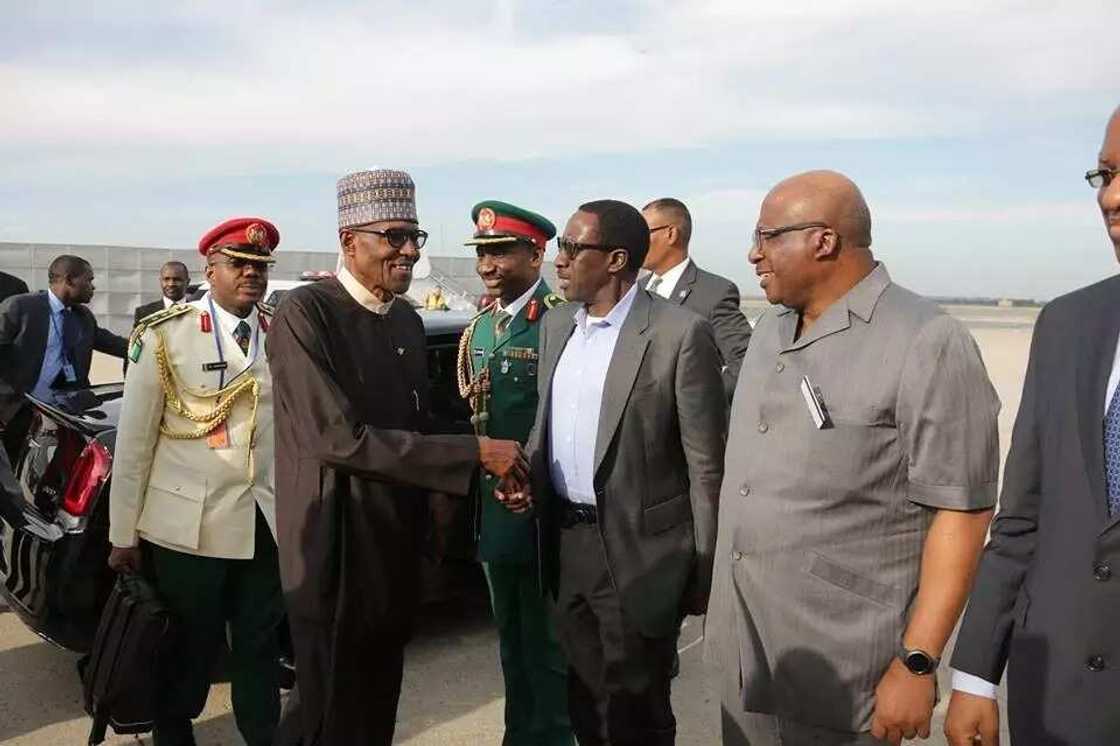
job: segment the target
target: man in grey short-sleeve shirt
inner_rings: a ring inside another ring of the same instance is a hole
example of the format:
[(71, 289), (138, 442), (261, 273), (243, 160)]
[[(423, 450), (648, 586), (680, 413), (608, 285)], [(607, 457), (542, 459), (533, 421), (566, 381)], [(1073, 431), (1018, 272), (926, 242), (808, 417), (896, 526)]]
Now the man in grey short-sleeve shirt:
[(723, 682), (724, 744), (879, 743), (927, 735), (934, 700), (936, 663), (964, 604), (995, 500), (998, 463), (997, 424), (998, 402), (973, 339), (961, 324), (933, 304), (891, 282), (887, 269), (870, 255), (870, 215), (857, 187), (840, 174), (812, 171), (780, 183), (764, 200), (751, 257), (769, 301), (778, 305), (758, 320), (734, 398), (720, 508), (715, 577), (707, 625), (709, 659)]

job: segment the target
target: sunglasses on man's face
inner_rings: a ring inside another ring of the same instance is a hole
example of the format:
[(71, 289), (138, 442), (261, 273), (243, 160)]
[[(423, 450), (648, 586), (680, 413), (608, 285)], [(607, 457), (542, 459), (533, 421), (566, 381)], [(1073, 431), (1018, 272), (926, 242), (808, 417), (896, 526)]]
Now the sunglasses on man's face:
[(393, 249), (402, 249), (410, 240), (418, 251), (422, 249), (428, 237), (428, 232), (419, 229), (399, 228), (392, 228), (384, 230), (353, 228), (349, 228), (350, 232), (373, 234), (384, 238)]
[(561, 237), (557, 239), (559, 251), (566, 255), (568, 258), (573, 259), (581, 252), (587, 250), (593, 250), (607, 252), (613, 251), (619, 247), (596, 244), (574, 242), (565, 238)]
[(259, 272), (268, 272), (271, 263), (251, 260), (237, 257), (226, 257), (209, 261), (211, 265), (223, 264), (235, 271), (240, 272), (250, 268), (257, 270)]

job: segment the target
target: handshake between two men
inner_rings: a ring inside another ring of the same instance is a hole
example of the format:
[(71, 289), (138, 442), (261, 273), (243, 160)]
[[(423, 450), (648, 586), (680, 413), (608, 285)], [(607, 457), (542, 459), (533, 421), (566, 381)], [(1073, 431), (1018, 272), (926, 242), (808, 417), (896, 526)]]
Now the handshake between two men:
[(483, 436), (479, 438), (479, 459), (482, 469), (495, 476), (500, 482), (494, 492), (495, 497), (510, 510), (519, 513), (526, 511), (531, 507), (531, 498), (529, 492), (529, 463), (521, 444), (512, 440), (499, 440)]

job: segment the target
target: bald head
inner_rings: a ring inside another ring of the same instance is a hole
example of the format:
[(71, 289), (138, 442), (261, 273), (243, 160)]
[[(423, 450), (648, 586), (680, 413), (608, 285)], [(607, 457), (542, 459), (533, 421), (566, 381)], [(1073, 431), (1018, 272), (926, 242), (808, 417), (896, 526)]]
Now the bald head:
[(826, 223), (841, 236), (841, 246), (867, 248), (871, 246), (871, 218), (869, 209), (859, 188), (852, 180), (840, 173), (827, 170), (818, 170), (803, 173), (787, 178), (774, 187), (766, 197), (766, 201), (784, 215), (786, 223), (817, 221)]
[[(1111, 175), (1097, 188), (1097, 200), (1116, 256), (1120, 261), (1120, 178)], [(1100, 152), (1097, 168), (1111, 174), (1120, 173), (1120, 107), (1113, 112), (1109, 120)]]

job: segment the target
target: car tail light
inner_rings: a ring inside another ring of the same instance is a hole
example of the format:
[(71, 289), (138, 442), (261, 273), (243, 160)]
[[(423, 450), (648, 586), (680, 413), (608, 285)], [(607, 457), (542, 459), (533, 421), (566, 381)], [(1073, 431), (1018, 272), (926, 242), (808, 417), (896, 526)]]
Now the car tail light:
[(90, 441), (82, 451), (73, 464), (63, 497), (61, 508), (73, 517), (84, 517), (89, 510), (93, 500), (110, 474), (112, 458), (107, 449), (98, 441)]

